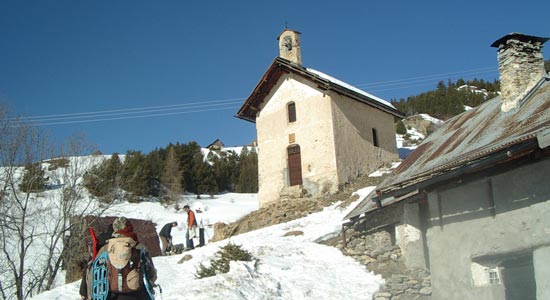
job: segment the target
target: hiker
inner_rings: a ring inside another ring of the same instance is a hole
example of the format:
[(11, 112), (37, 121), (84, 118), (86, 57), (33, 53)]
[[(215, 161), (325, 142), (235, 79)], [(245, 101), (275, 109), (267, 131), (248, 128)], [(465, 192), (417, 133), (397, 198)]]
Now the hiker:
[(159, 233), (159, 236), (162, 244), (162, 248), (161, 251), (162, 255), (169, 255), (169, 251), (171, 251), (172, 245), (173, 247), (171, 232), (172, 228), (177, 226), (177, 222), (175, 220), (174, 222), (168, 223), (164, 225)]
[(108, 226), (107, 230), (101, 233), (97, 236), (97, 247), (96, 251), (99, 251), (107, 242), (107, 240), (111, 238), (114, 230), (113, 229), (113, 225), (112, 223)]
[[(87, 289), (88, 291), (86, 276), (88, 270), (89, 264), (93, 261), (93, 257), (88, 261), (79, 262), (79, 266), (83, 269), (83, 273), (80, 286), (79, 292), (82, 300), (85, 300), (87, 297)], [(98, 253), (101, 248), (106, 244), (108, 239), (112, 237), (113, 229), (113, 225), (109, 223), (107, 230), (99, 234), (96, 239), (97, 239), (96, 247), (94, 253)]]
[(205, 244), (205, 230), (203, 220), (202, 213), (199, 213), (198, 219), (199, 237), (199, 243), (198, 247), (203, 247)]
[(195, 213), (190, 209), (189, 205), (185, 205), (184, 210), (187, 214), (187, 223), (186, 242), (186, 246), (187, 250), (189, 250), (194, 249), (194, 245), (193, 240), (196, 236), (197, 222), (195, 217)]
[[(105, 291), (104, 300), (148, 300), (153, 298), (149, 295), (147, 287), (152, 291), (152, 287), (157, 277), (156, 270), (151, 259), (148, 254), (144, 245), (138, 242), (138, 238), (133, 229), (132, 223), (124, 217), (119, 217), (113, 223), (113, 231), (112, 238), (107, 241), (107, 244), (100, 249), (87, 275), (87, 291), (88, 299), (92, 299), (92, 285), (97, 284), (105, 286), (108, 282), (109, 290)], [(103, 277), (93, 278), (95, 283), (91, 282), (96, 267), (99, 274), (107, 274)], [(142, 271), (146, 274), (147, 282), (144, 282)], [(101, 272), (101, 267), (105, 270)]]
[(136, 233), (132, 230), (134, 230), (133, 225), (130, 221), (123, 217), (122, 217), (115, 219), (113, 223), (113, 231), (114, 229), (113, 237), (119, 237), (124, 236), (132, 238), (136, 243), (139, 242)]

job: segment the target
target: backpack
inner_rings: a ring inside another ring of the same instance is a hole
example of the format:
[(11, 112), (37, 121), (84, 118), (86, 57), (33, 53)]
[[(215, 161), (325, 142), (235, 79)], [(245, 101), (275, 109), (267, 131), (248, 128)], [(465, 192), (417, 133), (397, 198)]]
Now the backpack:
[(119, 237), (108, 240), (106, 247), (106, 251), (108, 252), (107, 269), (109, 285), (109, 290), (118, 293), (128, 293), (138, 291), (143, 285), (143, 281), (141, 271), (141, 265), (139, 252), (136, 248), (136, 243), (131, 237)]

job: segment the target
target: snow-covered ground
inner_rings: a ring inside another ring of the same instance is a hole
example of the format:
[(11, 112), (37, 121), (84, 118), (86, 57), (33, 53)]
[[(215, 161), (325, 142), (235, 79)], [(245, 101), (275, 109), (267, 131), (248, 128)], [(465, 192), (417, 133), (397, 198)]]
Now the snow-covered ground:
[[(340, 230), (343, 217), (368, 195), (375, 187), (364, 187), (355, 192), (360, 198), (346, 208), (340, 208), (338, 202), (322, 211), (300, 219), (246, 233), (218, 242), (208, 242), (205, 246), (177, 255), (166, 257), (155, 257), (153, 260), (158, 271), (158, 283), (162, 288), (162, 294), (157, 288), (157, 300), (196, 299), (331, 299), (372, 299), (373, 294), (379, 290), (385, 280), (369, 271), (362, 265), (333, 247), (322, 245), (317, 242), (337, 235)], [(247, 194), (227, 193), (212, 197), (203, 195), (200, 200), (194, 195), (185, 195), (178, 205), (188, 204), (196, 213), (197, 218), (205, 227), (207, 240), (213, 238), (213, 225), (217, 222), (232, 222), (249, 213), (258, 209), (257, 194)], [(157, 224), (157, 232), (167, 223), (177, 221), (179, 226), (172, 230), (174, 244), (185, 243), (185, 233), (186, 213), (161, 205), (158, 201), (137, 203), (130, 203), (123, 201), (113, 206), (103, 215), (112, 216), (121, 216), (149, 220)], [(208, 265), (220, 248), (229, 242), (240, 245), (252, 254), (256, 260), (251, 262), (231, 262), (229, 273), (201, 279), (195, 278), (197, 270), (201, 264)], [(53, 289), (34, 296), (31, 300), (44, 300), (79, 299), (79, 281), (67, 284), (60, 283)], [(368, 176), (380, 176), (397, 167), (398, 163), (373, 173)], [(86, 168), (99, 162), (99, 158), (89, 159), (81, 158)], [(285, 233), (291, 231), (302, 231), (303, 235), (284, 237)], [(42, 197), (44, 202), (54, 195), (55, 191), (46, 191)], [(182, 256), (190, 253), (193, 259), (178, 264)], [(398, 137), (397, 142), (400, 152), (404, 149)], [(63, 282), (64, 274), (59, 274), (59, 282)], [(63, 184), (62, 179), (55, 184)], [(404, 150), (412, 151), (413, 147)], [(414, 129), (411, 134), (415, 135)]]
[[(153, 259), (158, 272), (158, 282), (162, 288), (162, 296), (157, 292), (157, 299), (167, 300), (186, 299), (341, 299), (370, 299), (384, 281), (381, 277), (369, 272), (365, 267), (349, 257), (343, 255), (338, 249), (315, 242), (336, 235), (341, 228), (341, 220), (357, 202), (346, 208), (339, 208), (337, 204), (304, 218), (242, 234), (223, 241), (208, 244), (203, 247), (177, 255), (166, 257), (157, 257)], [(186, 198), (192, 209), (201, 210), (202, 219), (210, 225), (218, 221), (230, 222), (258, 208), (256, 194), (223, 194), (213, 198), (197, 199), (193, 197)], [(158, 224), (157, 231), (165, 223), (176, 220), (181, 225), (173, 230), (174, 243), (184, 243), (185, 230), (181, 224), (185, 222), (185, 214), (166, 208), (157, 203), (125, 203), (114, 206), (107, 214), (152, 220)], [(196, 280), (195, 275), (200, 264), (208, 265), (220, 247), (229, 242), (240, 245), (254, 256), (259, 262), (232, 262), (229, 273)], [(80, 299), (78, 292), (79, 282), (74, 282), (37, 295), (32, 300)], [(301, 230), (303, 235), (284, 237), (285, 232)], [(192, 254), (192, 259), (180, 264), (178, 262), (184, 254)], [(359, 193), (366, 193), (363, 188)]]

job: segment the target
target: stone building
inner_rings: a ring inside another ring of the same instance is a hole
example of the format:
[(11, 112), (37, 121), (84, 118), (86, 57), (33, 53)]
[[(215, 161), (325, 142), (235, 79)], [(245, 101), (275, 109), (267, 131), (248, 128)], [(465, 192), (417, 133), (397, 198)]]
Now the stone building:
[(398, 156), (395, 138), (395, 119), (404, 117), (390, 103), (318, 71), (302, 66), (300, 38), (299, 32), (286, 29), (278, 36), (280, 56), (275, 59), (237, 113), (237, 117), (256, 124), (258, 149), (259, 187), (258, 197), (261, 205), (281, 199), (309, 195), (313, 196), (335, 192), (344, 184), (358, 176), (374, 170), (388, 162), (396, 160)]
[(216, 139), (216, 140), (212, 142), (212, 143), (205, 147), (208, 149), (211, 150), (218, 151), (224, 148), (225, 146), (221, 140), (220, 139)]
[(550, 77), (544, 70), (541, 47), (549, 39), (513, 33), (497, 40), (492, 46), (498, 48), (498, 59), (501, 76), (502, 95), (448, 120), (403, 161), (393, 176), (388, 178), (347, 216), (344, 231), (363, 223), (372, 232), (383, 229), (391, 233), (393, 243), (400, 248), (403, 261), (408, 268), (423, 268), (431, 273), (432, 299), (550, 299), (550, 197)]

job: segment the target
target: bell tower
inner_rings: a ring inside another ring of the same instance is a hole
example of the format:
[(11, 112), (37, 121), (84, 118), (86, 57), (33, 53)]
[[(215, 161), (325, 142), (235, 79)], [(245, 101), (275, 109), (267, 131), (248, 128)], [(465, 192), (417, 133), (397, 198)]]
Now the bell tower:
[(278, 37), (279, 45), (279, 57), (286, 59), (295, 64), (302, 65), (301, 53), (300, 42), (300, 32), (293, 30), (289, 29), (285, 29)]

